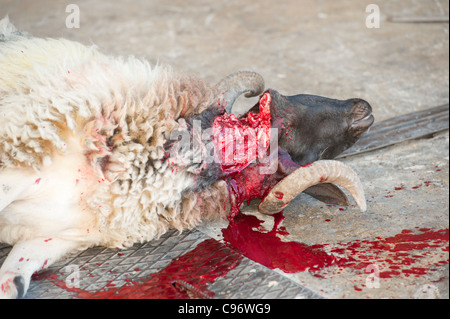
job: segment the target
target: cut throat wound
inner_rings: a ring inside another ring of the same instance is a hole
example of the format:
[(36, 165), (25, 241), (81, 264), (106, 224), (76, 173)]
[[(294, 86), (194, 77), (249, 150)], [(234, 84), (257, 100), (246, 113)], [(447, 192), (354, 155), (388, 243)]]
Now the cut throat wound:
[(260, 168), (266, 165), (264, 159), (268, 159), (270, 153), (271, 121), (270, 104), (271, 106), (271, 95), (267, 92), (261, 98), (259, 102), (259, 113), (250, 112), (244, 117), (238, 119), (235, 115), (226, 113), (222, 116), (216, 118), (213, 124), (213, 137), (216, 159), (220, 164), (223, 175), (223, 179), (227, 182), (231, 207), (229, 218), (231, 220), (238, 214), (241, 204), (245, 201), (249, 201), (254, 198), (263, 198), (268, 191), (275, 185), (278, 180), (273, 174), (262, 174)]
[(267, 156), (270, 144), (271, 124), (271, 116), (270, 111), (271, 97), (269, 93), (265, 93), (260, 100), (259, 113), (248, 113), (244, 118), (237, 118), (235, 115), (226, 113), (216, 118), (213, 124), (213, 138), (216, 160), (221, 166), (223, 173), (227, 175), (232, 175), (240, 172), (258, 159), (262, 159)]

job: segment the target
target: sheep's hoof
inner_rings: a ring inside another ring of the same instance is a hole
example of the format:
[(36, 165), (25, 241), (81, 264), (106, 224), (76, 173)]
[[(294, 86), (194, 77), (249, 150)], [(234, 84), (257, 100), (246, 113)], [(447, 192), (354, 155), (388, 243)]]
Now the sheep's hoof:
[(22, 298), (25, 296), (26, 288), (26, 282), (24, 277), (20, 275), (16, 275), (11, 273), (1, 278), (0, 283), (0, 299), (7, 299)]
[(19, 299), (24, 297), (25, 293), (25, 280), (23, 276), (15, 276), (13, 282), (15, 284), (17, 291), (17, 298)]

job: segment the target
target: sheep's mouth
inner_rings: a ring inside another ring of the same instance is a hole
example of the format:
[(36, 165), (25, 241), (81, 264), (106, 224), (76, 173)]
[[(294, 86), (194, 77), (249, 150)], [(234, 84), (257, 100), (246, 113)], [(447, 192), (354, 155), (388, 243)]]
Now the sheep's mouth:
[(350, 127), (350, 128), (352, 131), (361, 133), (361, 134), (367, 131), (374, 122), (374, 117), (370, 112), (369, 114), (362, 118), (353, 122)]
[(354, 132), (358, 136), (359, 136), (368, 130), (370, 126), (374, 123), (374, 117), (372, 113), (372, 109), (370, 105), (366, 101), (359, 99), (354, 99), (354, 105), (351, 112), (352, 116), (352, 122), (350, 125), (350, 131)]
[(375, 118), (372, 113), (369, 113), (369, 114), (359, 120), (354, 121), (350, 127), (354, 130), (363, 131), (367, 130), (373, 123), (375, 120)]

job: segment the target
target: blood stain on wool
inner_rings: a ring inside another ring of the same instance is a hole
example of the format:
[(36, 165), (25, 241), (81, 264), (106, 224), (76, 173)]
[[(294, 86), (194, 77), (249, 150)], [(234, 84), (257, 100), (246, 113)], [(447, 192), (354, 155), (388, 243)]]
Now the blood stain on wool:
[[(262, 222), (254, 216), (245, 215), (238, 212), (241, 204), (254, 198), (264, 198), (281, 177), (276, 174), (262, 175), (259, 170), (261, 165), (249, 165), (258, 155), (255, 140), (244, 140), (243, 150), (237, 151), (235, 145), (228, 145), (229, 141), (236, 141), (232, 134), (244, 135), (245, 130), (255, 130), (265, 137), (264, 152), (268, 152), (268, 144), (270, 140), (270, 93), (260, 100), (260, 114), (250, 113), (243, 119), (238, 119), (233, 115), (225, 114), (214, 121), (213, 140), (221, 158), (221, 168), (228, 186), (232, 206), (228, 228), (221, 230), (226, 245), (213, 239), (206, 240), (198, 245), (194, 250), (174, 260), (165, 268), (145, 278), (130, 280), (122, 287), (115, 287), (112, 281), (98, 292), (91, 292), (77, 288), (69, 288), (55, 276), (51, 278), (57, 285), (76, 294), (80, 298), (210, 298), (214, 294), (208, 290), (208, 284), (225, 275), (239, 264), (243, 255), (271, 269), (279, 269), (287, 273), (312, 272), (315, 277), (324, 278), (323, 271), (332, 269), (338, 272), (347, 268), (353, 269), (366, 276), (364, 270), (370, 264), (377, 263), (384, 267), (380, 272), (380, 278), (389, 278), (393, 276), (419, 276), (427, 273), (433, 269), (417, 266), (415, 262), (426, 256), (430, 249), (443, 248), (440, 261), (432, 265), (436, 267), (443, 265), (446, 251), (448, 260), (448, 229), (436, 231), (422, 229), (419, 235), (414, 231), (406, 230), (396, 236), (370, 241), (366, 240), (343, 243), (309, 245), (297, 242), (281, 240), (280, 236), (289, 235), (285, 227), (279, 226), (284, 218), (283, 213), (274, 214), (274, 225), (271, 231), (262, 231)], [(279, 193), (274, 195), (281, 200), (285, 194)], [(226, 156), (231, 148), (233, 157)], [(279, 160), (284, 160), (281, 153)], [(302, 167), (307, 167), (312, 164), (307, 164)], [(356, 290), (362, 289), (354, 286)]]

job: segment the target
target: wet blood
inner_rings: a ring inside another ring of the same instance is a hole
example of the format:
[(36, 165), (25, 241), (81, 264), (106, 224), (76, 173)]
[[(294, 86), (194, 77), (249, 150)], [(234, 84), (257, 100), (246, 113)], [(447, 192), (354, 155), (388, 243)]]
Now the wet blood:
[(243, 256), (233, 248), (227, 245), (221, 243), (213, 239), (209, 239), (202, 242), (193, 250), (175, 259), (165, 268), (145, 278), (134, 281), (128, 281), (126, 285), (119, 288), (115, 288), (115, 284), (110, 282), (106, 284), (104, 288), (96, 292), (90, 292), (86, 290), (78, 288), (69, 288), (64, 281), (58, 279), (57, 274), (53, 275), (51, 279), (56, 285), (70, 292), (74, 293), (76, 297), (87, 299), (102, 299), (106, 298), (117, 299), (138, 299), (161, 298), (167, 299), (192, 298), (204, 298), (213, 297), (215, 294), (208, 290), (208, 284), (225, 275), (239, 264)]
[[(423, 232), (418, 234), (410, 230), (403, 230), (400, 234), (382, 239), (358, 241), (343, 243), (316, 245), (307, 245), (302, 243), (281, 241), (280, 236), (288, 234), (284, 228), (279, 227), (280, 222), (284, 219), (282, 212), (274, 215), (275, 224), (272, 230), (268, 232), (260, 232), (262, 222), (254, 216), (239, 214), (229, 224), (228, 228), (221, 230), (225, 241), (240, 251), (247, 257), (272, 269), (278, 268), (288, 273), (306, 271), (315, 272), (335, 266), (334, 270), (339, 272), (347, 268), (358, 270), (363, 270), (372, 263), (380, 266), (379, 278), (390, 278), (394, 276), (417, 276), (425, 274), (444, 264), (448, 263), (448, 249), (449, 233), (448, 229), (439, 230), (435, 231), (423, 228)], [(420, 259), (427, 257), (432, 252), (441, 260), (426, 267), (420, 265)], [(440, 252), (435, 250), (441, 248)]]
[[(266, 93), (261, 99), (259, 113), (250, 113), (244, 118), (239, 119), (231, 114), (226, 114), (216, 119), (213, 125), (213, 139), (216, 155), (220, 161), (224, 179), (227, 183), (232, 205), (228, 228), (221, 230), (226, 245), (211, 238), (199, 244), (194, 250), (174, 260), (165, 268), (147, 277), (133, 281), (129, 280), (125, 286), (117, 288), (110, 281), (101, 291), (91, 292), (76, 288), (68, 288), (64, 282), (57, 279), (56, 275), (51, 278), (57, 285), (75, 293), (80, 298), (201, 298), (214, 296), (207, 288), (214, 280), (225, 275), (239, 264), (243, 255), (271, 269), (279, 269), (288, 273), (306, 271), (313, 272), (316, 277), (325, 277), (319, 271), (350, 268), (361, 271), (365, 275), (364, 270), (367, 266), (374, 263), (381, 265), (379, 276), (386, 279), (395, 276), (417, 276), (429, 273), (430, 267), (418, 267), (417, 262), (432, 250), (440, 249), (442, 259), (430, 266), (438, 267), (448, 263), (448, 229), (435, 231), (424, 228), (415, 231), (405, 230), (400, 234), (383, 239), (316, 245), (281, 240), (281, 236), (288, 234), (285, 228), (280, 225), (284, 218), (282, 212), (274, 215), (274, 228), (269, 231), (263, 230), (262, 222), (254, 216), (239, 214), (241, 204), (254, 198), (264, 198), (271, 189), (287, 174), (298, 167), (290, 158), (288, 154), (279, 153), (282, 171), (271, 174), (261, 174), (259, 163), (253, 164), (260, 155), (267, 155), (270, 142), (270, 94)], [(281, 200), (285, 195), (280, 192), (274, 195)], [(362, 289), (354, 285), (355, 290), (359, 291)], [(240, 138), (241, 144), (235, 142)], [(432, 183), (425, 182), (426, 186)]]
[(292, 242), (284, 242), (276, 235), (287, 235), (286, 231), (279, 228), (279, 224), (284, 218), (283, 213), (274, 214), (275, 224), (273, 228), (270, 232), (265, 233), (253, 230), (260, 227), (262, 222), (254, 216), (240, 214), (233, 219), (227, 228), (222, 230), (224, 240), (240, 251), (247, 257), (269, 268), (273, 269), (277, 268), (289, 273), (301, 272), (306, 270), (311, 271), (315, 271), (334, 264), (337, 260), (334, 256), (330, 255), (323, 251), (323, 245), (316, 245), (310, 246), (302, 243)]
[[(333, 244), (311, 245), (295, 242), (281, 241), (280, 236), (289, 234), (280, 225), (284, 218), (282, 212), (274, 215), (274, 228), (268, 232), (263, 231), (262, 222), (254, 216), (239, 214), (232, 220), (227, 228), (221, 231), (227, 244), (211, 239), (203, 241), (192, 251), (174, 260), (165, 268), (143, 279), (127, 280), (125, 286), (116, 289), (114, 282), (105, 283), (105, 287), (99, 291), (93, 292), (77, 288), (68, 288), (65, 282), (58, 279), (57, 273), (49, 277), (57, 286), (72, 292), (79, 298), (131, 298), (135, 299), (152, 298), (208, 298), (214, 295), (208, 288), (208, 284), (225, 275), (239, 264), (243, 255), (271, 269), (277, 268), (288, 273), (308, 271), (318, 278), (324, 278), (331, 271), (338, 274), (345, 269), (352, 269), (367, 278), (367, 266), (375, 265), (379, 266), (378, 276), (382, 278), (420, 276), (428, 273), (448, 263), (448, 247), (449, 229), (435, 230), (424, 228), (420, 230), (404, 230), (399, 234), (385, 238), (378, 238), (372, 241), (367, 240)], [(433, 253), (438, 261), (424, 266), (417, 262)], [(359, 287), (355, 286), (355, 290), (360, 291)]]
[(371, 241), (366, 240), (343, 243), (333, 244), (329, 251), (332, 253), (337, 253), (344, 254), (350, 257), (349, 261), (339, 266), (350, 268), (359, 269), (363, 269), (371, 264), (378, 264), (380, 268), (379, 278), (389, 278), (396, 276), (422, 275), (435, 270), (436, 267), (443, 266), (440, 262), (428, 264), (424, 267), (420, 260), (432, 254), (436, 255), (439, 260), (445, 258), (448, 264), (448, 254), (435, 250), (438, 248), (448, 249), (449, 234), (449, 230), (445, 229), (433, 231), (428, 229), (421, 233), (414, 233), (410, 230), (403, 230), (401, 233), (391, 237), (381, 238)]
[(275, 192), (274, 191), (274, 196), (278, 199), (282, 200), (284, 196), (285, 195), (281, 192), (277, 192), (279, 191)]
[[(407, 231), (393, 237), (368, 241), (318, 245), (311, 246), (301, 243), (280, 241), (281, 229), (278, 225), (282, 219), (282, 215), (275, 215), (275, 226), (270, 232), (260, 232), (262, 222), (255, 217), (239, 214), (239, 210), (242, 203), (257, 198), (263, 199), (274, 186), (284, 177), (299, 167), (290, 158), (289, 154), (283, 154), (281, 149), (278, 154), (281, 170), (274, 174), (268, 175), (260, 174), (259, 164), (249, 165), (245, 162), (241, 167), (232, 162), (229, 166), (222, 164), (224, 172), (229, 173), (227, 181), (232, 206), (229, 221), (229, 226), (222, 231), (225, 241), (240, 251), (246, 256), (272, 269), (278, 268), (286, 272), (313, 271), (326, 268), (333, 265), (341, 269), (346, 268), (363, 269), (371, 263), (377, 262), (385, 266), (388, 270), (384, 269), (379, 276), (384, 278), (396, 275), (418, 275), (427, 271), (412, 266), (418, 259), (421, 251), (434, 247), (436, 240), (442, 247), (446, 241), (448, 251), (448, 229), (435, 232), (428, 230), (422, 234), (417, 234)], [(225, 117), (226, 121), (220, 121), (221, 124), (244, 126), (240, 120), (235, 120), (231, 117)], [(276, 198), (282, 199), (285, 194), (275, 193)], [(410, 251), (419, 252), (419, 254), (409, 256)], [(217, 143), (219, 149), (224, 149), (224, 144)], [(260, 103), (260, 108), (265, 105), (263, 98)], [(403, 185), (394, 190), (405, 189)], [(386, 259), (380, 259), (382, 255), (387, 255)], [(325, 175), (320, 181), (326, 180)], [(302, 167), (308, 167), (311, 163)]]
[(227, 179), (227, 183), (231, 205), (231, 209), (229, 217), (229, 220), (232, 221), (234, 217), (238, 215), (241, 204), (245, 202), (249, 203), (253, 198), (264, 198), (267, 194), (279, 180), (275, 175), (267, 175), (261, 174), (259, 165), (251, 165), (244, 170), (241, 174), (237, 174)]

